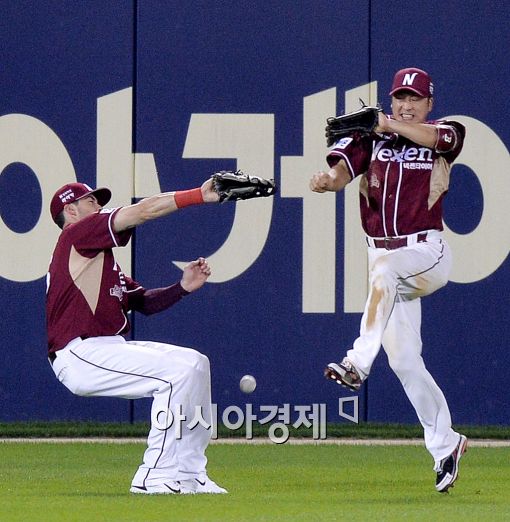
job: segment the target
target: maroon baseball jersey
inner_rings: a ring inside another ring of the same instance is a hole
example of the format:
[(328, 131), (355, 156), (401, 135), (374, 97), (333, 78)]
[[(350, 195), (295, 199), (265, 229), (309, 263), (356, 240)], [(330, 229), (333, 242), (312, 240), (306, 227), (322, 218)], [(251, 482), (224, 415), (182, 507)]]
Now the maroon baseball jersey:
[(131, 237), (132, 229), (118, 233), (114, 232), (112, 225), (115, 214), (120, 209), (104, 209), (85, 218), (77, 223), (66, 226), (59, 238), (52, 257), (47, 278), (47, 296), (46, 303), (49, 352), (53, 352), (63, 347), (71, 340), (79, 336), (88, 337), (120, 334), (129, 330), (129, 322), (127, 317), (129, 292), (143, 291), (142, 287), (124, 274), (114, 258), (112, 247), (125, 246)]
[(428, 121), (438, 128), (438, 138), (434, 148), (424, 147), (394, 133), (367, 137), (347, 137), (340, 140), (334, 145), (327, 158), (328, 164), (332, 167), (343, 158), (352, 177), (363, 176), (360, 182), (360, 205), (362, 225), (367, 235), (373, 237), (390, 237), (406, 235), (432, 229), (443, 230), (442, 215), (442, 201), (448, 189), (451, 165), (462, 149), (465, 133), (464, 125), (453, 121)]

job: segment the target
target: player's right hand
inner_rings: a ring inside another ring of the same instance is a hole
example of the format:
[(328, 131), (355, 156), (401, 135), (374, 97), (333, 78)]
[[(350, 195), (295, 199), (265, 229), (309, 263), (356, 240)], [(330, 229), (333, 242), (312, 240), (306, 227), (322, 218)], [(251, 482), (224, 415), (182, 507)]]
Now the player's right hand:
[(309, 185), (311, 190), (315, 192), (322, 193), (326, 192), (326, 191), (330, 190), (331, 176), (327, 173), (323, 171), (319, 171), (319, 172), (313, 175), (310, 181)]
[(211, 274), (211, 270), (207, 262), (203, 257), (200, 257), (196, 260), (191, 262), (184, 267), (181, 281), (181, 285), (187, 292), (192, 292), (203, 286)]

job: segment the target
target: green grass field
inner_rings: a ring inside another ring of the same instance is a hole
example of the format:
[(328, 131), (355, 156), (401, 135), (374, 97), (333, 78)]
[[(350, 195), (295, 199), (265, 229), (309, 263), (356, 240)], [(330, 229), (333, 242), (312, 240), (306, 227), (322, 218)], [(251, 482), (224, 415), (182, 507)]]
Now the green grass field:
[(460, 478), (450, 494), (442, 495), (434, 491), (433, 463), (424, 448), (417, 446), (387, 446), (283, 445), (213, 444), (208, 450), (210, 476), (229, 491), (229, 495), (161, 496), (136, 496), (129, 493), (130, 481), (144, 451), (144, 444), (68, 443), (8, 443), (0, 443), (0, 518), (1, 522), (20, 521), (158, 521), (168, 520), (191, 521), (272, 521), (350, 520), (397, 521), (403, 520), (494, 521), (510, 520), (510, 448), (470, 448), (462, 460)]

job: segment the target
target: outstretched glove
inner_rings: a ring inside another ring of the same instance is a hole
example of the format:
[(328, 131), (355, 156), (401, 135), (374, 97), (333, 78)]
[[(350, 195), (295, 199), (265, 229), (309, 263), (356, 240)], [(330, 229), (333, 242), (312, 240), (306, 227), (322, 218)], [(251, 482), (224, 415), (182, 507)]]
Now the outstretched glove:
[(274, 179), (267, 179), (255, 176), (248, 175), (239, 170), (235, 171), (220, 171), (215, 173), (211, 176), (213, 180), (213, 189), (217, 192), (220, 197), (220, 202), (229, 201), (243, 200), (262, 197), (266, 197), (274, 195), (276, 191), (276, 185)]

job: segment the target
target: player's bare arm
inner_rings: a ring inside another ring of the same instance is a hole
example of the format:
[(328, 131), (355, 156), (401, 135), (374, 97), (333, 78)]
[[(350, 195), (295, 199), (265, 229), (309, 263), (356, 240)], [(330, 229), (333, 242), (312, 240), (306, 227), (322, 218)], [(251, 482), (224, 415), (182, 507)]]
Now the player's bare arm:
[(415, 123), (404, 120), (401, 121), (387, 118), (387, 116), (381, 113), (379, 117), (379, 124), (376, 130), (383, 133), (396, 133), (420, 145), (431, 148), (434, 148), (437, 141), (437, 128), (435, 125), (423, 123)]
[(309, 183), (310, 188), (313, 192), (322, 193), (329, 191), (339, 191), (345, 188), (346, 185), (352, 180), (344, 160), (341, 160), (327, 172), (321, 171), (313, 175)]
[(167, 192), (155, 195), (144, 199), (137, 203), (121, 208), (115, 216), (114, 225), (114, 231), (119, 232), (140, 225), (150, 220), (156, 219), (167, 215), (184, 206), (178, 202), (179, 198), (186, 198), (194, 203), (213, 203), (219, 201), (219, 195), (213, 190), (212, 180), (209, 179), (199, 188), (188, 191), (176, 192)]

